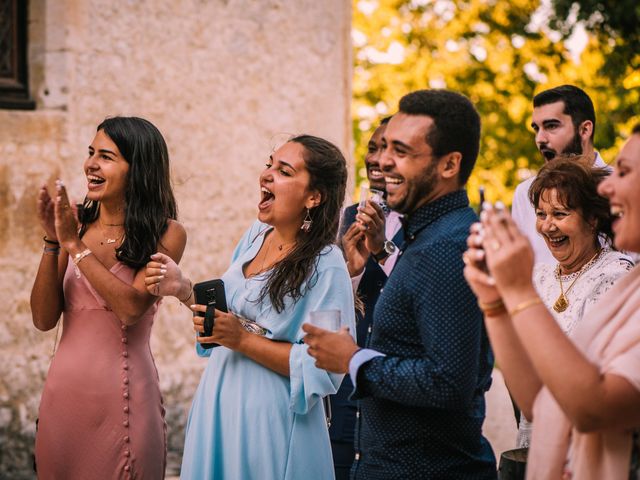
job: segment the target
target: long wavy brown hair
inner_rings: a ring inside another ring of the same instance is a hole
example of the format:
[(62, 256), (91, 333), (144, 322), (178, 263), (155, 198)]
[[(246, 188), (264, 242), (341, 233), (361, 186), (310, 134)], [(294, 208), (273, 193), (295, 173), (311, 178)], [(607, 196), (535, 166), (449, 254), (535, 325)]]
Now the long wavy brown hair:
[(314, 276), (321, 253), (324, 248), (334, 243), (337, 233), (341, 208), (345, 197), (347, 175), (346, 160), (338, 148), (330, 142), (321, 138), (309, 135), (299, 135), (288, 140), (304, 146), (303, 158), (310, 177), (308, 189), (320, 191), (321, 203), (309, 211), (313, 223), (309, 232), (298, 230), (296, 244), (286, 257), (276, 264), (269, 274), (258, 301), (264, 300), (268, 296), (278, 314), (285, 309), (285, 298), (289, 297), (295, 302), (304, 295), (306, 288), (312, 288), (314, 284)]

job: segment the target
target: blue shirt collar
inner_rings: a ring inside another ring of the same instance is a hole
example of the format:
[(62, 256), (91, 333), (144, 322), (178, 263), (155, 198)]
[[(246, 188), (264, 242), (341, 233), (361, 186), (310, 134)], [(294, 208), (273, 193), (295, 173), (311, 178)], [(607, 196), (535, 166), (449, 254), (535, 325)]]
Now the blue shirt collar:
[(410, 242), (414, 240), (418, 233), (444, 215), (456, 209), (467, 207), (469, 204), (468, 196), (465, 190), (461, 189), (447, 194), (422, 206), (412, 213), (406, 214), (402, 217), (403, 227), (406, 241)]

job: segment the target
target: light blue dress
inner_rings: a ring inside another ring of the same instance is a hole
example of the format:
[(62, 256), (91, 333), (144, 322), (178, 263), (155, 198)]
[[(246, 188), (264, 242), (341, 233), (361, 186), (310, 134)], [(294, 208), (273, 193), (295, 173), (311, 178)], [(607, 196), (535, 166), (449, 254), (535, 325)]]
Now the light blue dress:
[(256, 302), (265, 280), (264, 275), (246, 279), (242, 270), (244, 265), (256, 256), (270, 227), (256, 221), (245, 234), (234, 251), (231, 266), (223, 276), (229, 310), (243, 317), (253, 320), (271, 332), (266, 337), (292, 343), (289, 379), (222, 345), (207, 351), (197, 345), (198, 355), (210, 357), (196, 392), (188, 420), (181, 474), (182, 479), (274, 480), (287, 479), (334, 479), (334, 470), (324, 410), (321, 398), (337, 391), (343, 376), (329, 373), (314, 366), (314, 359), (307, 354), (307, 346), (301, 342), (304, 334), (300, 326), (309, 319), (309, 312), (316, 310), (340, 309), (343, 324), (355, 333), (352, 285), (341, 253), (335, 246), (326, 248), (318, 258), (316, 273), (309, 279), (306, 292), (295, 304), (288, 298), (285, 310), (278, 314), (267, 299), (260, 303)]

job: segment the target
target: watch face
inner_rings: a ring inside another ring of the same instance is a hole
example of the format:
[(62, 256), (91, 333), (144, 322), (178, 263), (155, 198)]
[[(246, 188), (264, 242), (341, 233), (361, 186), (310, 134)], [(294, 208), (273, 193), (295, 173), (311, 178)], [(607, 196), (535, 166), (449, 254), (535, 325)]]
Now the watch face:
[(392, 241), (388, 240), (384, 242), (384, 249), (389, 255), (393, 254), (396, 250), (397, 248), (395, 244)]

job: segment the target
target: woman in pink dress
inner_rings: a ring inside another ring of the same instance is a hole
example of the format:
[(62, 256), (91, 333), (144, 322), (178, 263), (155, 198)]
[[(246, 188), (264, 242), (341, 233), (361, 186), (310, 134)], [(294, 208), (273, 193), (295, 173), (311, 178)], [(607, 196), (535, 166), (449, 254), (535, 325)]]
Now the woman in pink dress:
[(79, 216), (70, 204), (63, 183), (58, 180), (54, 199), (43, 185), (38, 196), (38, 216), (45, 233), (43, 254), (31, 294), (31, 306), (34, 326), (43, 332), (55, 328), (63, 313), (63, 329), (59, 346), (49, 370), (41, 400), (36, 438), (36, 465), (39, 479), (79, 479), (164, 478), (166, 450), (164, 414), (157, 372), (149, 345), (150, 332), (159, 299), (146, 291), (143, 267), (153, 253), (160, 249), (178, 263), (186, 243), (186, 232), (176, 220), (176, 206), (170, 183), (168, 151), (162, 135), (149, 121), (133, 117), (108, 118), (98, 127), (84, 163), (88, 191)]

